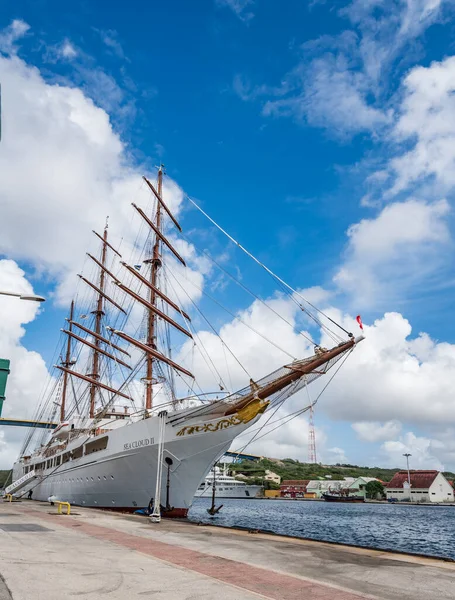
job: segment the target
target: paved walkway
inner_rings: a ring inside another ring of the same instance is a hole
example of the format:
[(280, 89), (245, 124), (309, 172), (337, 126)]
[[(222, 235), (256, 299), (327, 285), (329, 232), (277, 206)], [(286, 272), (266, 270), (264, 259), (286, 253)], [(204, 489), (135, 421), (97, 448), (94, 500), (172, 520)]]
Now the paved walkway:
[[(137, 598), (201, 600), (243, 600), (258, 598), (294, 600), (309, 596), (316, 600), (359, 600), (363, 598), (376, 598), (386, 600), (415, 600), (423, 596), (427, 600), (452, 600), (455, 587), (455, 564), (431, 559), (425, 559), (280, 537), (249, 533), (179, 522), (163, 521), (158, 525), (149, 523), (149, 519), (75, 507), (73, 516), (56, 515), (56, 508), (43, 503), (24, 501), (20, 503), (0, 503), (0, 572), (14, 600), (53, 600), (83, 596), (89, 599), (108, 597), (112, 599)], [(8, 589), (3, 590), (0, 577), (0, 600), (10, 600)]]

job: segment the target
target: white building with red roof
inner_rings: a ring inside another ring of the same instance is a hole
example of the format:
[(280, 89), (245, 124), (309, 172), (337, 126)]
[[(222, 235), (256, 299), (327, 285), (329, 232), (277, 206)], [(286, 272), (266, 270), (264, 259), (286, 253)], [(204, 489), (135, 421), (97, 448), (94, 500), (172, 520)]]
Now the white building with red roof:
[(409, 470), (410, 486), (408, 479), (408, 471), (404, 470), (396, 473), (392, 479), (387, 485), (386, 490), (386, 495), (388, 500), (423, 502), (454, 502), (454, 489), (442, 473), (436, 470)]

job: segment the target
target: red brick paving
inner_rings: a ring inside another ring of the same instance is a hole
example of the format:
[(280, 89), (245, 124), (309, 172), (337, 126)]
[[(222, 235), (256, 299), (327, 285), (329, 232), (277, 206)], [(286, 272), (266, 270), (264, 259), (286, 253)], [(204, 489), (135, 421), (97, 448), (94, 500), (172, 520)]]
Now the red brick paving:
[[(288, 575), (228, 559), (189, 549), (183, 547), (125, 533), (102, 526), (90, 524), (65, 516), (58, 519), (58, 525), (70, 528), (77, 526), (76, 531), (103, 541), (107, 541), (151, 556), (176, 566), (184, 568), (255, 593), (274, 600), (301, 600), (304, 594), (310, 596), (314, 600), (360, 600), (366, 598), (362, 595), (345, 591), (323, 584)], [(32, 509), (26, 509), (27, 514), (32, 513), (41, 519), (55, 523), (55, 517)]]

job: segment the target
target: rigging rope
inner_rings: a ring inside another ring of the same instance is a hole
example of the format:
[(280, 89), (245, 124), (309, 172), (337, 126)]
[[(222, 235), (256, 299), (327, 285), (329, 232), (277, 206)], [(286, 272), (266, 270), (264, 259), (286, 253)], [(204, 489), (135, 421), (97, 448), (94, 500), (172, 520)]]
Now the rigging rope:
[[(175, 278), (176, 282), (202, 317), (215, 334), (226, 347), (230, 353), (249, 378), (251, 377), (248, 372), (235, 355), (231, 349), (227, 346), (218, 333), (196, 304), (177, 279)], [(214, 364), (199, 335), (188, 321), (182, 313), (182, 317), (184, 320), (186, 325), (191, 332), (197, 339), (209, 359), (209, 360), (218, 376), (223, 388), (226, 389), (226, 385), (220, 373)], [(179, 302), (181, 303), (179, 296), (168, 277), (169, 286), (170, 285)], [(163, 266), (163, 271), (167, 277), (168, 272), (173, 278), (174, 276), (170, 270)]]
[[(199, 252), (203, 254), (210, 260), (224, 273), (234, 281), (237, 285), (243, 289), (275, 314), (279, 318), (292, 328), (291, 329), (295, 332), (295, 326), (286, 319), (279, 313), (273, 309), (273, 308), (246, 286), (238, 279), (231, 273), (221, 265), (205, 250), (196, 246), (194, 242), (190, 241), (188, 237), (181, 233), (182, 237), (189, 243), (197, 247)], [(310, 336), (303, 332), (299, 330), (298, 334), (303, 336), (309, 342), (314, 345), (315, 344), (314, 340)], [(301, 306), (297, 303), (299, 307)]]
[[(294, 294), (301, 298), (305, 302), (315, 310), (326, 318), (336, 326), (346, 333), (350, 338), (352, 335), (338, 323), (315, 306), (305, 298), (296, 290), (289, 285), (252, 254), (236, 240), (219, 225), (191, 198), (187, 195), (187, 199), (192, 203), (194, 207), (202, 213), (206, 218), (241, 250), (253, 260), (262, 268)], [(301, 306), (302, 310), (311, 316), (312, 315)]]
[[(224, 310), (236, 320), (237, 320), (266, 341), (295, 361), (297, 358), (282, 348), (277, 344), (258, 331), (238, 316), (233, 313), (218, 301), (193, 282), (187, 278), (185, 278), (186, 280), (208, 298)], [(171, 272), (169, 271), (170, 274), (188, 297), (196, 309), (214, 332), (222, 341), (222, 339), (199, 308), (197, 306), (183, 287)], [(226, 344), (226, 347), (250, 378), (251, 377), (243, 366), (232, 352)]]
[[(280, 427), (286, 424), (310, 409), (310, 406), (307, 406), (302, 409), (284, 417), (282, 419), (290, 417), (287, 421), (276, 426), (272, 430), (268, 431), (258, 438), (256, 436), (245, 445), (242, 450), (238, 451), (237, 454), (241, 454), (245, 449), (253, 440), (257, 441), (268, 435)], [(327, 388), (352, 352), (353, 350), (352, 348), (346, 355), (330, 378), (326, 385), (322, 389), (311, 406), (315, 406), (321, 396)], [(252, 431), (246, 431), (241, 434), (238, 437), (252, 433)], [(265, 424), (258, 429), (258, 434), (268, 423), (269, 419)]]

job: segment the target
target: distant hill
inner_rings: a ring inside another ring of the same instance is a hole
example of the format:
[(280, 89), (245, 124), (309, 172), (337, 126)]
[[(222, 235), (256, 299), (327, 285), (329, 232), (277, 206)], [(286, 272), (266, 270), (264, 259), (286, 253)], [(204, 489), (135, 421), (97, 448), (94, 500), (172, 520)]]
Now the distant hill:
[[(325, 465), (319, 464), (303, 463), (297, 460), (288, 458), (279, 460), (275, 459), (263, 458), (258, 462), (254, 462), (245, 460), (239, 463), (233, 464), (231, 468), (234, 472), (242, 473), (252, 478), (262, 478), (265, 474), (265, 470), (268, 469), (281, 476), (282, 480), (290, 480), (288, 479), (300, 480), (324, 478), (330, 475), (332, 480), (340, 480), (346, 477), (358, 477), (362, 476), (373, 477), (385, 482), (390, 481), (395, 473), (401, 469), (398, 467), (391, 469), (380, 467), (369, 467), (347, 464)], [(455, 474), (451, 472), (444, 472), (446, 478), (451, 479), (455, 479)]]

